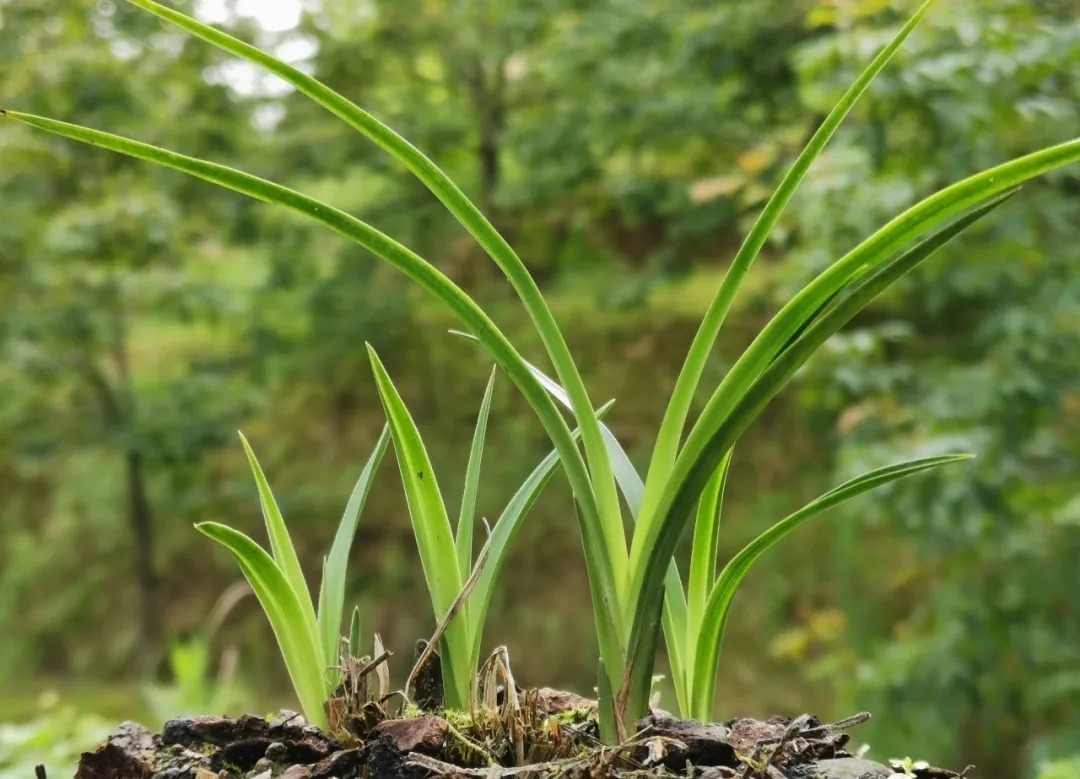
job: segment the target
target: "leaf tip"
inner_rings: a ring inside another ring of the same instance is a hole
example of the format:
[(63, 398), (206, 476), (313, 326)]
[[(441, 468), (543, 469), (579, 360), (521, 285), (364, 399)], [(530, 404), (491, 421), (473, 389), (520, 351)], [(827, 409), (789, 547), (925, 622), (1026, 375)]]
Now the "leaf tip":
[(447, 330), (448, 334), (463, 338), (463, 339), (470, 340), (475, 342), (479, 340), (473, 333), (463, 330), (461, 330), (452, 328)]
[(385, 368), (374, 347), (370, 343), (365, 342), (369, 357), (370, 362), (377, 377), (381, 376), (386, 374)]
[(251, 460), (255, 458), (254, 452), (247, 437), (239, 430), (236, 431), (240, 439), (243, 448), (247, 457)]

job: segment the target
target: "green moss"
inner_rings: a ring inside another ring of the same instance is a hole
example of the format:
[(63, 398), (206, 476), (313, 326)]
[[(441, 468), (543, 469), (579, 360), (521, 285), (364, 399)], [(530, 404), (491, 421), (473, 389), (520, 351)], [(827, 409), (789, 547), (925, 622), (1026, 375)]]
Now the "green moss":
[(245, 772), (238, 766), (227, 761), (222, 761), (222, 768), (226, 771), (234, 776), (243, 776)]
[(572, 725), (585, 723), (589, 720), (592, 709), (587, 707), (573, 709), (557, 714), (549, 716), (549, 719), (561, 725)]
[(459, 727), (450, 717), (445, 717), (448, 724), (448, 738), (444, 746), (447, 755), (452, 761), (468, 765), (477, 765), (489, 766), (495, 763), (495, 758), (485, 747), (464, 735), (463, 731), (473, 727), (475, 723), (474, 718), (466, 712), (454, 711), (449, 711), (445, 714), (453, 714), (455, 719), (462, 723)]
[(474, 718), (471, 712), (457, 709), (446, 709), (441, 713), (452, 728), (463, 729), (471, 728), (474, 723)]
[(403, 718), (416, 718), (424, 715), (427, 713), (414, 704), (412, 703), (408, 703), (401, 712), (400, 716)]

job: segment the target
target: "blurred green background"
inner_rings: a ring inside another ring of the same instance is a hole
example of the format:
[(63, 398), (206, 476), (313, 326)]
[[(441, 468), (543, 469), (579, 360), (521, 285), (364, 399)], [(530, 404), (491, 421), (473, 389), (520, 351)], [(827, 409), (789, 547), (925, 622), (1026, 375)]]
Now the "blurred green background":
[[(261, 536), (257, 498), (235, 431), (242, 428), (259, 454), (305, 562), (314, 572), (382, 420), (363, 345), (375, 344), (423, 429), (444, 489), (456, 500), (488, 364), (479, 350), (445, 334), (453, 320), (364, 252), (294, 216), (150, 166), (5, 124), (0, 126), (0, 738), (0, 777), (26, 776), (26, 765), (46, 759), (60, 771), (122, 717), (157, 726), (169, 715), (199, 711), (260, 711), (293, 704), (272, 635), (253, 598), (241, 598), (212, 632), (210, 610), (239, 574), (227, 554), (192, 530), (198, 520), (221, 520)], [(737, 597), (721, 670), (717, 716), (817, 713), (831, 719), (869, 708), (876, 718), (853, 734), (879, 759), (909, 755), (1003, 779), (1080, 776), (1080, 678), (1080, 170), (1074, 167), (1037, 181), (832, 340), (738, 446), (721, 541), (726, 556), (782, 514), (858, 469), (949, 448), (978, 452), (975, 463), (903, 482), (838, 511), (764, 559)], [(173, 2), (304, 67), (381, 118), (439, 161), (505, 232), (546, 290), (596, 399), (617, 398), (610, 424), (642, 464), (683, 355), (734, 249), (771, 189), (839, 94), (915, 6), (906, 0), (304, 0)], [(296, 186), (361, 216), (429, 258), (492, 309), (511, 335), (535, 348), (527, 321), (493, 266), (416, 180), (343, 125), (276, 81), (114, 0), (0, 0), (0, 97), (4, 105), (95, 126), (233, 165)], [(940, 4), (858, 106), (812, 171), (752, 274), (709, 370), (711, 384), (792, 289), (907, 205), (966, 174), (1075, 135), (1080, 127), (1080, 3), (1075, 0), (951, 0)], [(520, 683), (592, 690), (595, 649), (579, 539), (566, 484), (558, 479), (529, 519), (502, 577), (486, 640), (507, 645)], [(405, 676), (413, 642), (434, 628), (395, 468), (384, 463), (354, 546), (350, 597), (397, 655), (395, 675)], [(541, 428), (505, 380), (496, 389), (479, 509), (494, 513), (548, 448)]]

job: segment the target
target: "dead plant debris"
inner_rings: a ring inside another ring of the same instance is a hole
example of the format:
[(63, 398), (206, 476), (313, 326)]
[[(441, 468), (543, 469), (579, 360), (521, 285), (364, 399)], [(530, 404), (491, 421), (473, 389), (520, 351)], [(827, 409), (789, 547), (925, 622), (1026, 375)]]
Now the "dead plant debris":
[(168, 722), (156, 736), (132, 722), (122, 723), (104, 745), (82, 756), (75, 779), (419, 779), (438, 776), (446, 779), (520, 777), (524, 779), (618, 779), (696, 777), (703, 779), (888, 779), (899, 776), (920, 779), (959, 779), (966, 776), (918, 762), (902, 770), (854, 757), (844, 750), (849, 737), (840, 730), (865, 721), (866, 715), (827, 725), (812, 716), (758, 720), (743, 718), (708, 724), (657, 713), (638, 722), (635, 737), (617, 748), (601, 744), (589, 700), (554, 690), (534, 689), (503, 696), (501, 706), (470, 713), (408, 711), (404, 716), (386, 717), (358, 732), (346, 732), (334, 737), (308, 724), (298, 713), (284, 711), (272, 717), (183, 717)]
[(341, 683), (326, 708), (333, 736), (308, 723), (301, 715), (287, 710), (268, 717), (185, 717), (171, 720), (157, 736), (131, 722), (121, 724), (105, 744), (82, 756), (75, 779), (463, 779), (467, 777), (549, 779), (957, 779), (967, 776), (906, 759), (888, 767), (847, 753), (848, 730), (870, 719), (865, 712), (834, 723), (823, 723), (813, 715), (764, 719), (739, 718), (713, 724), (681, 719), (658, 710), (636, 723), (633, 736), (617, 747), (600, 743), (596, 701), (552, 688), (522, 688), (515, 682), (505, 648), (497, 649), (480, 668), (474, 711), (445, 710), (435, 641), (418, 643), (414, 668), (405, 689), (391, 692), (382, 669), (389, 655), (377, 644), (376, 658), (354, 658), (343, 645)]

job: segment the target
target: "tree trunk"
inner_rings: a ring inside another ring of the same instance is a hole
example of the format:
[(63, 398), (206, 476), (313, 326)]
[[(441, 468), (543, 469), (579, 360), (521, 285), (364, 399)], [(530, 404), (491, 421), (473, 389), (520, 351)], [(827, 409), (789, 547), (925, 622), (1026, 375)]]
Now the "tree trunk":
[(145, 483), (145, 465), (141, 454), (130, 446), (125, 453), (126, 476), (128, 495), (128, 517), (134, 541), (135, 570), (140, 600), (140, 633), (144, 657), (153, 658), (159, 635), (158, 600), (158, 583), (154, 557), (152, 518)]
[(480, 171), (480, 195), (481, 207), (493, 222), (497, 221), (495, 195), (501, 179), (501, 142), (506, 123), (505, 82), (504, 63), (498, 62), (488, 67), (482, 60), (478, 59), (471, 64), (468, 78), (469, 90), (478, 124), (478, 143), (477, 148)]
[(112, 352), (118, 375), (118, 386), (109, 395), (116, 427), (125, 432), (124, 439), (125, 476), (128, 496), (128, 518), (134, 544), (134, 571), (139, 592), (140, 658), (150, 669), (156, 662), (159, 643), (159, 625), (158, 582), (155, 562), (151, 507), (147, 493), (144, 455), (132, 441), (137, 418), (137, 403), (131, 373), (128, 347), (126, 309), (120, 276), (113, 275), (109, 282), (114, 296)]

